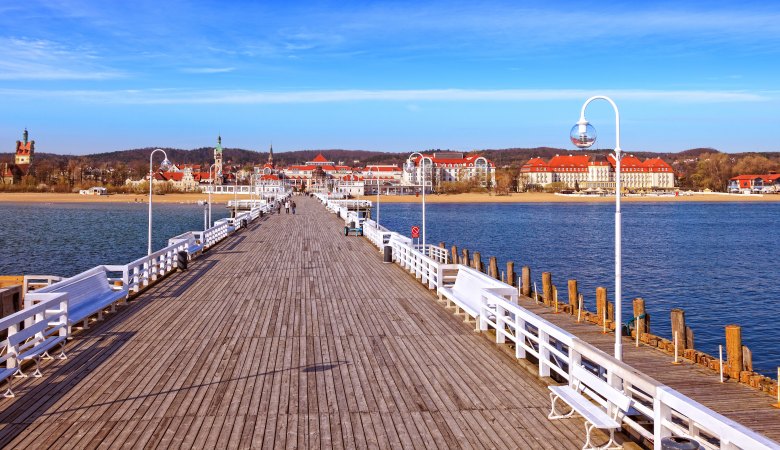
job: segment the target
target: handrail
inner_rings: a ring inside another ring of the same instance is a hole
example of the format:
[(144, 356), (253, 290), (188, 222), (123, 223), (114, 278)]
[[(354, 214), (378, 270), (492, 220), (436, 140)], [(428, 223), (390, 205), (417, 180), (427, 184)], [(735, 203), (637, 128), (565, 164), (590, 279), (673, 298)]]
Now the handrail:
[[(39, 300), (36, 304), (27, 306), (23, 309), (0, 319), (0, 332), (5, 332), (7, 337), (0, 344), (3, 352), (0, 356), (0, 364), (5, 363), (6, 368), (13, 368), (19, 364), (10, 348), (8, 337), (22, 330), (22, 325), (26, 328), (43, 321), (50, 321), (58, 317), (60, 323), (67, 324), (68, 304), (68, 297), (67, 293), (44, 293), (36, 292), (36, 296)], [(67, 336), (68, 326), (63, 326), (59, 332), (61, 336)]]

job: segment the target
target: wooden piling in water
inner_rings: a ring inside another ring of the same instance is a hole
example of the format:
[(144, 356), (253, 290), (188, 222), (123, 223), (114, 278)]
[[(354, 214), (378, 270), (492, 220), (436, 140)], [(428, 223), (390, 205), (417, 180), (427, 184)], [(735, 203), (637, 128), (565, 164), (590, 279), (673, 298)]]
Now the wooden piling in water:
[(497, 260), (495, 256), (491, 256), (489, 259), (489, 263), (488, 274), (491, 277), (495, 279), (500, 279), (499, 277), (499, 273), (498, 269)]
[(459, 256), (457, 246), (453, 245), (451, 249), (451, 255), (450, 253), (451, 263), (454, 264), (458, 264), (459, 262)]
[(576, 279), (568, 279), (568, 295), (569, 313), (572, 315), (576, 314), (577, 309), (578, 293), (578, 287)]
[(476, 251), (473, 254), (473, 268), (478, 271), (480, 272), (484, 272), (484, 268), (480, 252)]
[(678, 343), (678, 356), (683, 356), (685, 348), (688, 348), (687, 343), (687, 337), (684, 310), (677, 308), (671, 309), (671, 321), (672, 341), (677, 335)]
[(743, 345), (742, 347), (743, 363), (743, 371), (753, 372), (752, 356), (752, 352), (748, 347)]
[(465, 249), (462, 249), (462, 254), (460, 264), (467, 266), (470, 266), (469, 252), (468, 249), (463, 248)]
[(530, 267), (524, 265), (521, 270), (522, 283), (521, 290), (522, 295), (529, 297), (531, 296), (531, 274)]
[(607, 289), (604, 287), (596, 287), (596, 312), (600, 323), (603, 322), (607, 315)]
[(636, 332), (639, 333), (640, 339), (643, 334), (650, 333), (649, 326), (649, 319), (646, 312), (644, 299), (640, 298), (635, 298), (633, 301), (633, 314), (636, 319), (635, 328)]
[(726, 346), (727, 358), (727, 369), (730, 377), (738, 380), (744, 364), (741, 337), (741, 327), (738, 325), (732, 324), (725, 327)]
[(543, 301), (545, 305), (550, 306), (552, 303), (552, 298), (553, 293), (552, 288), (552, 276), (551, 272), (542, 272), (542, 287)]
[(511, 260), (506, 263), (506, 283), (514, 287), (517, 286), (516, 277), (516, 275), (514, 271), (514, 264)]

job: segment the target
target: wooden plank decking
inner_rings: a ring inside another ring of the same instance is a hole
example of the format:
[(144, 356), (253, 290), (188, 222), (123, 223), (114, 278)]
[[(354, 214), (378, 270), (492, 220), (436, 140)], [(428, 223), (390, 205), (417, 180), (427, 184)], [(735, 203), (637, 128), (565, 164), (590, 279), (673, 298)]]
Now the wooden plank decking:
[(342, 236), (339, 221), (312, 199), (296, 198), (299, 214), (267, 216), (192, 263), (188, 272), (178, 273), (148, 290), (108, 319), (75, 336), (67, 348), (69, 360), (44, 362), (44, 377), (19, 383), (16, 398), (0, 401), (0, 444), (12, 448), (178, 447), (252, 448), (580, 448), (585, 434), (582, 420), (574, 419), (552, 422), (546, 418), (549, 406), (548, 388), (514, 360), (436, 303), (431, 293), (396, 265), (384, 264), (366, 239)]

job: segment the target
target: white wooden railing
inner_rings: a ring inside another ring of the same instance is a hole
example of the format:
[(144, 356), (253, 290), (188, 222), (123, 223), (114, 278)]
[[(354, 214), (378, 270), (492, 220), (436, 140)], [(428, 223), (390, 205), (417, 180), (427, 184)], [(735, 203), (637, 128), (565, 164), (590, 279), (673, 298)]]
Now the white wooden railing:
[[(60, 323), (67, 324), (67, 316), (68, 296), (64, 293), (39, 293), (38, 297), (40, 302), (0, 319), (0, 333), (5, 333), (6, 338), (0, 342), (0, 364), (4, 364), (6, 368), (10, 369), (18, 366), (15, 353), (9, 343), (8, 337), (22, 330), (22, 327), (29, 327), (46, 320), (50, 322), (55, 320)], [(59, 332), (60, 336), (67, 336), (68, 326), (61, 328)]]
[(24, 297), (27, 292), (42, 288), (48, 286), (61, 280), (63, 278), (59, 276), (47, 275), (24, 275), (23, 280), (23, 288), (22, 297)]
[[(698, 441), (705, 449), (780, 449), (777, 443), (733, 421), (666, 386), (518, 305), (506, 293), (516, 288), (479, 273), (485, 280), (485, 284), (493, 287), (481, 289), (480, 310), (477, 320), (480, 331), (494, 329), (497, 343), (514, 342), (516, 358), (536, 360), (539, 377), (555, 377), (566, 382), (573, 380), (570, 374), (574, 365), (580, 365), (603, 377), (610, 385), (619, 389), (632, 399), (632, 408), (637, 414), (623, 419), (624, 426), (652, 442), (656, 450), (660, 450), (662, 438), (670, 436), (690, 437)], [(414, 245), (412, 239), (383, 228), (377, 228), (373, 221), (367, 220), (363, 228), (365, 237), (381, 250), (386, 245), (391, 245), (394, 261), (431, 289), (444, 286), (443, 270), (453, 266), (444, 264), (449, 256), (445, 249), (428, 245), (426, 250)], [(332, 212), (340, 211), (333, 201), (322, 195), (316, 195)], [(603, 394), (594, 397), (606, 398)]]

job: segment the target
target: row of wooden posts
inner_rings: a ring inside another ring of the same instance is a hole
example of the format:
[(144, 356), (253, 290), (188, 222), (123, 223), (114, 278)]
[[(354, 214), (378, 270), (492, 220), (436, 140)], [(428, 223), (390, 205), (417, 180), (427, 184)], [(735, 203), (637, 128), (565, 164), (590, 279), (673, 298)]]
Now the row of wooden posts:
[[(542, 292), (535, 292), (536, 286), (532, 283), (530, 266), (522, 266), (519, 280), (516, 273), (514, 262), (508, 260), (505, 271), (500, 271), (496, 257), (489, 257), (487, 268), (483, 265), (482, 255), (477, 251), (471, 253), (466, 249), (459, 250), (454, 244), (450, 252), (450, 263), (469, 266), (519, 289), (520, 294), (561, 312), (577, 316), (577, 320), (596, 324), (607, 330), (613, 331), (616, 325), (614, 321), (614, 304), (608, 301), (607, 287), (596, 287), (596, 313), (585, 310), (583, 295), (579, 292), (577, 279), (568, 280), (568, 297), (566, 303), (559, 302), (557, 287), (553, 284), (551, 272), (542, 272)], [(671, 310), (671, 340), (650, 333), (650, 314), (646, 311), (644, 298), (635, 298), (632, 303), (633, 317), (629, 322), (630, 331), (628, 334), (635, 340), (660, 349), (673, 355), (677, 353), (676, 358), (684, 358), (716, 371), (721, 371), (721, 356), (717, 357), (695, 350), (693, 330), (685, 323), (685, 310), (677, 308)], [(752, 352), (741, 342), (741, 326), (728, 324), (725, 328), (726, 353), (722, 368), (723, 376), (778, 396), (778, 386), (776, 381), (753, 371), (752, 362)], [(440, 248), (446, 248), (445, 243), (439, 243)]]

